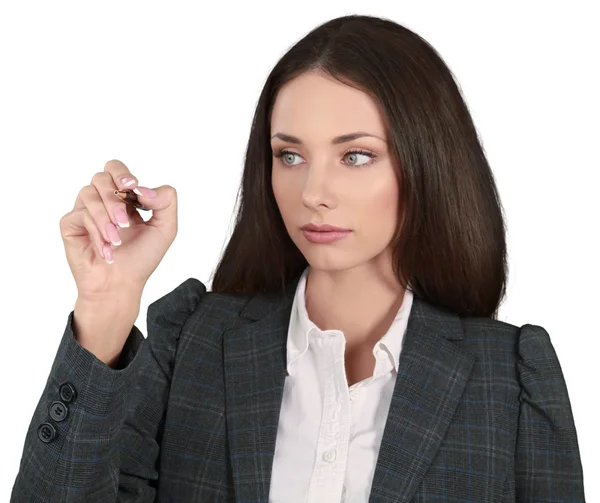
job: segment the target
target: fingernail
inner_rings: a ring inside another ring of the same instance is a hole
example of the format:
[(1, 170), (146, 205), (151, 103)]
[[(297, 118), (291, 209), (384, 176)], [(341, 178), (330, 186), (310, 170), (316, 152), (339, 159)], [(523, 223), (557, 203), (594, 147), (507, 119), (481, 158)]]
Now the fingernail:
[(103, 244), (103, 250), (105, 258), (105, 260), (108, 264), (112, 264), (114, 261), (111, 247), (107, 244)]
[(117, 207), (114, 212), (115, 219), (116, 219), (118, 224), (120, 228), (125, 228), (129, 227), (129, 220), (126, 211), (121, 207)]
[(121, 245), (121, 241), (119, 233), (117, 229), (113, 224), (109, 222), (106, 226), (106, 231), (109, 238), (111, 242), (114, 246), (118, 246)]
[(139, 186), (132, 191), (138, 195), (139, 195), (147, 197), (155, 197), (157, 193), (153, 190), (145, 187), (141, 187)]
[(135, 179), (134, 179), (130, 177), (126, 177), (121, 180), (121, 183), (126, 187), (133, 185), (135, 183)]

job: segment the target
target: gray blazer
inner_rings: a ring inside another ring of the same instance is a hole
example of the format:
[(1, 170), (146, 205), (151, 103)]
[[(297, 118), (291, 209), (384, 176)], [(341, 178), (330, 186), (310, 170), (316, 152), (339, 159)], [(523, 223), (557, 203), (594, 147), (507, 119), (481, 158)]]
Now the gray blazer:
[[(116, 502), (267, 502), (280, 408), (286, 373), (286, 345), (288, 324), (297, 281), (290, 284), (285, 295), (236, 296), (208, 292), (199, 280), (191, 278), (148, 307), (148, 339), (133, 326), (117, 369), (107, 367), (73, 339), (71, 311), (49, 376), (26, 436), (19, 471), (12, 491), (11, 502)], [(584, 502), (583, 476), (577, 437), (565, 381), (547, 331), (530, 323), (520, 327), (487, 318), (464, 318), (414, 297), (399, 365), (398, 374), (376, 466), (369, 503)]]

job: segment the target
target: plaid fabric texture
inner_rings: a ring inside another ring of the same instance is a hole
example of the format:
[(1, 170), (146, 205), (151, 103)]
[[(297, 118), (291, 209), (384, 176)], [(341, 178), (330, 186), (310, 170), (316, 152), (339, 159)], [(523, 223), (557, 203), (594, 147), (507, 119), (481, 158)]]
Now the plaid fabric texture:
[[(289, 284), (285, 295), (234, 296), (208, 292), (199, 280), (191, 278), (148, 307), (147, 339), (133, 326), (117, 369), (109, 368), (80, 346), (73, 337), (71, 312), (49, 376), (26, 435), (21, 462), (11, 495), (11, 503), (96, 502), (180, 503), (207, 502), (267, 503), (278, 421), (286, 371), (286, 345), (288, 324), (296, 283)], [(542, 327), (528, 324), (521, 327), (485, 318), (463, 318), (414, 297), (394, 390), (371, 490), (369, 503), (568, 503), (584, 502), (583, 477), (576, 432), (565, 381), (548, 333)]]

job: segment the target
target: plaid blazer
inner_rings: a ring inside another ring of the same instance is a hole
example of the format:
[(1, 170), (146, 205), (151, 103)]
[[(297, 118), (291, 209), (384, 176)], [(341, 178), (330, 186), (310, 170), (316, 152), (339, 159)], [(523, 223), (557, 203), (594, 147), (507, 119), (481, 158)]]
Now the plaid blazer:
[[(210, 502), (267, 503), (277, 430), (286, 370), (286, 345), (288, 324), (297, 281), (289, 285), (285, 295), (256, 295), (252, 298), (208, 292), (199, 280), (190, 278), (148, 307), (148, 338), (133, 326), (116, 370), (105, 365), (73, 339), (71, 312), (49, 376), (26, 436), (21, 460), (10, 502), (150, 502), (171, 503)], [(584, 502), (583, 476), (575, 426), (563, 374), (547, 332), (543, 327), (527, 324), (520, 327), (487, 318), (464, 318), (414, 297), (395, 386), (374, 475), (369, 503)]]

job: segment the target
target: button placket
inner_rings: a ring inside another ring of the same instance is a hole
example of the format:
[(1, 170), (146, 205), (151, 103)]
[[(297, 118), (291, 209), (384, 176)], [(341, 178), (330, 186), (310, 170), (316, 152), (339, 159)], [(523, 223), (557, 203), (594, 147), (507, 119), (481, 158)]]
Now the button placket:
[(348, 403), (344, 390), (347, 385), (343, 365), (343, 355), (340, 356), (340, 339), (344, 336), (340, 333), (331, 333), (321, 338), (322, 344), (317, 353), (323, 393), (323, 414), (317, 447), (319, 453), (311, 479), (311, 488), (307, 498), (309, 502), (320, 502), (331, 495), (333, 487), (338, 487), (341, 493), (344, 475), (345, 455), (344, 443), (348, 440), (345, 430)]

